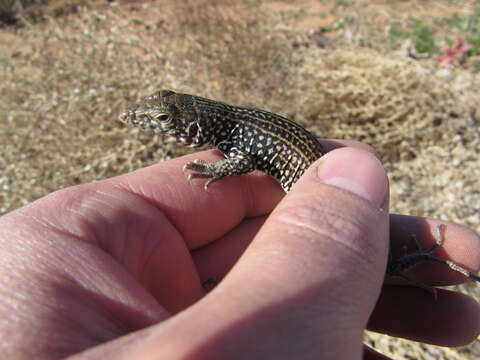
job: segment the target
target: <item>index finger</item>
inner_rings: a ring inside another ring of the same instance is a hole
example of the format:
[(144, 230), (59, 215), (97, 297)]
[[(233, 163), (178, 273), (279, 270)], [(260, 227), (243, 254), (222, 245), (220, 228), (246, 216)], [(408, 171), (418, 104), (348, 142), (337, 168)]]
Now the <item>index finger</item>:
[[(247, 175), (227, 177), (209, 187), (207, 192), (203, 190), (203, 181), (196, 181), (191, 184), (187, 181), (182, 169), (185, 163), (200, 158), (211, 163), (223, 159), (222, 153), (216, 150), (209, 150), (180, 157), (104, 181), (138, 196), (162, 211), (181, 234), (190, 249), (202, 246), (223, 235), (237, 225), (246, 217), (254, 217), (269, 214), (285, 194), (275, 179), (258, 171)], [(327, 151), (340, 147), (350, 146), (362, 148), (374, 153), (374, 149), (363, 143), (346, 140), (328, 140), (322, 139), (321, 141)]]
[(205, 192), (202, 181), (188, 182), (182, 170), (184, 164), (195, 159), (200, 158), (209, 162), (215, 162), (224, 158), (219, 151), (204, 151), (167, 161), (107, 180), (103, 182), (140, 197), (145, 201), (162, 211), (169, 220), (181, 234), (190, 249), (199, 247), (223, 235), (237, 225), (246, 217), (259, 216), (270, 212), (284, 195), (283, 191), (275, 180), (269, 176), (258, 173), (245, 176), (234, 176), (225, 178), (211, 186)]

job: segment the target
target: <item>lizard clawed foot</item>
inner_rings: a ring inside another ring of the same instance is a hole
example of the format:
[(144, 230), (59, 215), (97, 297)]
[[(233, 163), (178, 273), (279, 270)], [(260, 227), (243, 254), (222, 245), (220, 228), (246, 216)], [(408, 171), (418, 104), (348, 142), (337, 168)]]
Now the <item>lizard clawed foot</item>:
[[(480, 282), (480, 276), (477, 275), (454, 262), (444, 259), (432, 255), (435, 250), (441, 246), (444, 240), (444, 235), (443, 233), (446, 226), (447, 225), (441, 224), (436, 226), (434, 236), (435, 240), (435, 244), (429, 249), (423, 252), (426, 256), (426, 260), (428, 260), (444, 264), (448, 266), (452, 269), (475, 281)], [(419, 249), (418, 241), (417, 246)], [(422, 253), (420, 250), (419, 253)]]
[(471, 279), (480, 283), (480, 276), (477, 275), (454, 262), (446, 259), (440, 258), (432, 254), (443, 244), (444, 239), (444, 235), (443, 233), (446, 226), (447, 225), (441, 224), (436, 226), (434, 236), (435, 240), (435, 244), (428, 249), (422, 250), (420, 245), (415, 236), (413, 236), (416, 246), (416, 251), (412, 253), (404, 255), (396, 259), (390, 259), (388, 263), (387, 272), (388, 275), (401, 277), (411, 284), (434, 293), (436, 295), (435, 289), (429, 286), (412, 280), (405, 275), (405, 272), (411, 268), (422, 262), (431, 261), (443, 264)]
[(204, 172), (206, 168), (209, 163), (202, 159), (195, 159), (194, 161), (186, 163), (183, 167), (183, 172), (188, 171), (186, 170), (191, 170), (200, 172)]
[(224, 176), (218, 176), (215, 171), (214, 163), (209, 163), (204, 160), (200, 159), (195, 159), (194, 161), (186, 163), (183, 167), (183, 173), (189, 170), (194, 171), (187, 175), (187, 179), (191, 184), (193, 179), (201, 178), (202, 179), (209, 179), (204, 185), (205, 191), (208, 191), (208, 186), (213, 182), (219, 180)]

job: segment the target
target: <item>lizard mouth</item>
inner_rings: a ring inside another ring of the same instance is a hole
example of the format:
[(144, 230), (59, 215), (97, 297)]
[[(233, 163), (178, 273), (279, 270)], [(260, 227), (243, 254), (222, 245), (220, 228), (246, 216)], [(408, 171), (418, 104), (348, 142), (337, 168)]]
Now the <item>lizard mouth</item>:
[(184, 127), (185, 126), (178, 126), (178, 122), (175, 121), (169, 113), (154, 111), (144, 111), (138, 107), (131, 107), (121, 112), (118, 118), (120, 122), (138, 127), (144, 130), (150, 130), (161, 135), (167, 135), (167, 140), (170, 142), (174, 142), (191, 147), (199, 147), (204, 145), (205, 141), (202, 130), (198, 123), (193, 122)]
[(133, 118), (135, 114), (127, 110), (120, 113), (120, 114), (118, 118), (119, 121), (123, 123), (128, 124), (132, 123), (132, 118)]
[(158, 121), (153, 117), (150, 114), (133, 109), (127, 109), (120, 114), (118, 118), (120, 122), (127, 124), (136, 126), (144, 130), (151, 130), (155, 132), (155, 133), (166, 134), (170, 133), (172, 126), (170, 121), (166, 122), (167, 121)]

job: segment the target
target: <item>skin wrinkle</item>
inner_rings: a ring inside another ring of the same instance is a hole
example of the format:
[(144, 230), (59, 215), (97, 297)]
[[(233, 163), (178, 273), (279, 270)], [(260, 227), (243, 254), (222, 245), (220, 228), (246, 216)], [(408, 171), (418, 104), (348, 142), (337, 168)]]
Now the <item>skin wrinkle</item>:
[[(168, 168), (171, 169), (172, 174), (166, 172), (161, 172), (155, 175), (158, 182), (164, 183), (165, 185), (162, 189), (162, 196), (157, 199), (157, 201), (152, 201), (152, 199), (156, 199), (155, 195), (150, 195), (150, 198), (144, 198), (147, 202), (151, 203), (157, 208), (162, 199), (173, 199), (185, 196), (185, 192), (181, 193), (177, 191), (171, 191), (170, 188), (175, 189), (177, 188), (170, 184), (176, 184), (180, 180), (184, 181), (184, 176), (174, 176), (173, 174), (178, 172), (178, 166), (174, 167), (173, 166)], [(225, 182), (232, 181), (237, 181), (241, 180), (240, 183), (243, 181), (247, 182), (251, 188), (250, 192), (255, 193), (253, 190), (254, 186), (258, 185), (258, 181), (252, 181), (249, 175), (236, 178), (226, 179)], [(113, 186), (127, 191), (143, 198), (139, 193), (135, 191), (133, 187), (129, 187), (117, 181), (112, 183)], [(210, 150), (209, 156), (215, 155), (208, 161), (219, 160), (220, 154), (219, 150)], [(210, 195), (217, 196), (220, 194), (226, 195), (223, 191), (218, 192), (213, 190)], [(260, 172), (264, 176), (257, 176), (273, 182), (273, 179), (265, 174)], [(258, 203), (257, 199), (252, 195), (249, 199), (253, 199), (253, 203)], [(248, 205), (253, 209), (262, 209), (257, 206)], [(247, 212), (246, 215), (244, 210), (241, 217), (250, 216)], [(272, 207), (269, 206), (265, 211), (270, 212)], [(145, 169), (141, 169), (140, 171), (145, 171)], [(239, 184), (238, 188), (243, 186)], [(262, 203), (266, 201), (267, 200), (263, 200)], [(208, 155), (205, 152), (204, 155)], [(217, 184), (212, 186), (218, 186)], [(181, 234), (185, 237), (185, 234)], [(165, 176), (166, 180), (164, 181)]]
[[(27, 218), (35, 220), (41, 227), (48, 231), (52, 231), (58, 234), (67, 236), (80, 241), (92, 243), (101, 248), (100, 244), (96, 235), (98, 232), (98, 226), (92, 226), (87, 218), (91, 217), (82, 209), (86, 209), (92, 211), (92, 207), (88, 204), (91, 199), (98, 200), (95, 195), (102, 192), (98, 191), (91, 191), (88, 186), (80, 185), (77, 189), (76, 196), (70, 198), (71, 200), (65, 203), (58, 200), (58, 198), (63, 190), (54, 193), (46, 198), (51, 197), (49, 200), (60, 205), (62, 209), (68, 210), (68, 212), (76, 216), (71, 216), (78, 225), (79, 235), (65, 228), (50, 222), (45, 222), (43, 216), (39, 217), (31, 214), (26, 214), (31, 211), (37, 212), (35, 208), (29, 207), (27, 211), (21, 211), (20, 213)], [(95, 208), (93, 208), (97, 215), (98, 213)], [(102, 214), (99, 214), (103, 219)]]
[[(37, 249), (33, 256), (30, 255), (30, 262), (35, 262), (36, 264), (35, 268), (24, 267), (23, 273), (27, 272), (35, 276), (36, 280), (41, 280), (45, 283), (50, 283), (49, 279), (45, 277), (45, 271), (48, 270), (48, 276), (58, 279), (64, 279), (70, 282), (73, 280), (70, 276), (66, 276), (60, 272), (52, 272), (49, 270), (53, 264), (59, 264), (65, 257), (59, 257), (56, 251), (50, 251), (48, 245)], [(56, 228), (49, 228), (50, 224), (39, 222), (48, 232), (54, 231), (61, 236), (64, 234), (80, 242), (81, 239), (77, 238), (76, 236), (62, 231)], [(77, 254), (75, 260), (78, 260), (78, 254)], [(92, 246), (92, 244), (86, 243), (87, 245)], [(25, 214), (20, 214), (21, 216), (25, 216)], [(46, 241), (41, 243), (46, 244)], [(16, 291), (15, 294), (19, 294)]]
[[(77, 210), (73, 210), (74, 213), (78, 213), (81, 218), (85, 220), (82, 227), (82, 231), (84, 232), (83, 240), (88, 240), (90, 238), (85, 231), (85, 227), (92, 228), (89, 232), (93, 235), (94, 243), (99, 248), (112, 255), (112, 251), (109, 249), (111, 244), (107, 239), (109, 238), (105, 235), (108, 233), (108, 225), (106, 221), (105, 216), (97, 211), (96, 203), (100, 203), (105, 205), (111, 209), (114, 209), (108, 201), (102, 201), (102, 197), (107, 195), (101, 191), (97, 191), (89, 196), (87, 201)], [(93, 217), (97, 219), (102, 219), (102, 221), (98, 221), (94, 224), (91, 224), (89, 219)], [(91, 215), (96, 214), (96, 217)], [(101, 229), (99, 228), (101, 223)]]
[[(88, 196), (82, 206), (85, 211), (77, 211), (84, 218), (91, 218), (102, 219), (102, 221), (98, 221), (92, 225), (88, 219), (84, 222), (94, 229), (91, 232), (95, 239), (95, 244), (107, 253), (113, 256), (114, 254), (113, 250), (110, 245), (114, 244), (110, 241), (108, 241), (109, 225), (105, 216), (97, 211), (97, 204), (101, 204), (112, 211), (116, 211), (116, 207), (112, 205), (113, 201), (108, 201), (108, 199), (113, 199), (117, 202), (124, 203), (120, 196), (114, 196), (114, 194), (106, 192), (102, 190), (97, 190)], [(127, 216), (129, 222), (131, 220), (131, 216)], [(84, 239), (88, 239), (87, 235)], [(97, 216), (92, 216), (94, 214)]]
[[(328, 232), (320, 232), (309, 226), (306, 226), (302, 229), (307, 229), (310, 233), (315, 235), (313, 237), (302, 235), (303, 239), (308, 237), (317, 240), (322, 239), (322, 244), (332, 243), (341, 245), (341, 247), (352, 253), (364, 263), (368, 264), (363, 268), (367, 270), (370, 268), (370, 261), (366, 258), (361, 255), (358, 250), (342, 242), (337, 242), (338, 239), (333, 236)], [(285, 223), (289, 225), (293, 229), (288, 231), (292, 232), (292, 236), (296, 237), (298, 236), (298, 232), (294, 230), (297, 223), (288, 221), (282, 223)], [(339, 300), (342, 297), (337, 294), (331, 293), (329, 297)], [(345, 270), (348, 267), (343, 265), (341, 269)], [(322, 248), (332, 247), (330, 246), (323, 245)], [(339, 268), (335, 272), (339, 273)], [(309, 268), (310, 272), (313, 269)], [(289, 219), (286, 216), (285, 219)]]
[[(93, 306), (86, 306), (99, 314), (102, 322), (102, 328), (110, 322), (118, 336), (139, 328), (135, 324), (136, 322), (129, 319), (122, 320), (119, 316), (119, 311), (125, 311), (116, 307), (105, 306), (106, 302), (112, 301), (115, 302), (115, 295), (116, 283), (111, 283), (109, 279), (96, 279), (95, 268), (90, 262), (91, 259), (86, 252), (80, 252), (71, 260), (80, 264), (86, 264), (79, 269), (82, 269), (73, 276), (70, 272), (61, 271), (49, 272), (50, 277), (56, 281), (52, 281), (46, 278), (44, 284), (50, 284), (46, 289), (44, 285), (41, 288), (45, 290), (49, 288), (58, 295), (54, 296), (48, 296), (54, 299), (60, 297), (66, 298), (70, 304), (85, 305), (85, 301)], [(118, 300), (121, 307), (127, 308), (133, 305), (131, 298), (127, 297), (123, 299), (119, 296)], [(66, 308), (55, 309), (56, 303), (47, 302), (48, 305), (53, 304), (51, 313), (56, 314), (59, 310), (67, 315), (71, 314), (65, 311)], [(148, 323), (148, 317), (141, 319), (144, 317), (139, 312), (136, 316), (140, 315), (140, 324)], [(91, 324), (86, 324), (82, 319), (80, 322), (85, 330), (92, 329)], [(104, 290), (107, 286), (111, 291), (111, 294), (104, 298)], [(95, 279), (97, 285), (93, 287), (90, 286), (92, 279)], [(103, 256), (111, 256), (102, 251)], [(59, 258), (57, 263), (61, 263), (61, 258)], [(121, 292), (123, 288), (117, 288)], [(61, 323), (61, 317), (57, 321)], [(93, 245), (87, 243), (88, 247)], [(56, 269), (63, 270), (63, 267)], [(87, 330), (84, 334), (88, 334)]]
[[(84, 233), (83, 235), (78, 235), (76, 236), (80, 239), (81, 238), (90, 242), (92, 242), (97, 246), (101, 247), (100, 246), (98, 239), (96, 235), (98, 231), (97, 230), (95, 226), (95, 230), (89, 230), (91, 229), (83, 230), (86, 228), (82, 226), (80, 231)], [(81, 208), (76, 209), (74, 208), (69, 209), (69, 210), (72, 214), (77, 215), (77, 219), (85, 220), (84, 223), (85, 227), (88, 223), (89, 226), (89, 222), (84, 219), (88, 217)], [(85, 234), (90, 233), (90, 235), (85, 236), (87, 235)], [(89, 241), (89, 239), (91, 239), (94, 241)]]
[[(132, 264), (128, 260), (126, 254), (129, 254), (128, 246), (132, 245), (131, 239), (135, 240), (136, 253), (145, 254), (148, 256), (141, 260), (136, 261), (137, 271), (130, 267), (127, 268), (142, 279), (149, 278), (147, 273), (151, 259), (155, 254), (158, 247), (163, 245), (162, 239), (155, 241), (156, 238), (153, 234), (155, 227), (154, 222), (159, 221), (159, 217), (163, 217), (162, 223), (170, 228), (169, 230), (175, 234), (178, 238), (183, 239), (182, 235), (178, 228), (172, 223), (165, 212), (149, 203), (147, 203), (147, 206), (153, 206), (154, 210), (159, 213), (147, 221), (142, 223), (140, 227), (141, 233), (135, 230), (137, 224), (135, 222), (135, 216), (127, 216), (128, 221), (125, 227), (127, 232), (123, 242), (122, 251), (115, 255), (112, 250), (106, 249), (104, 250), (113, 256), (118, 261), (123, 264)], [(140, 238), (143, 248), (147, 248), (147, 244), (153, 244), (153, 246), (149, 246), (147, 251), (138, 250), (139, 242)], [(112, 244), (106, 235), (104, 240), (108, 243)], [(131, 194), (139, 198), (142, 198), (137, 194)], [(127, 191), (130, 195), (131, 193)]]
[(145, 202), (153, 207), (162, 214), (175, 231), (179, 235), (181, 239), (185, 239), (186, 237), (180, 229), (178, 225), (174, 222), (172, 218), (169, 217), (168, 212), (164, 211), (160, 206), (159, 208), (159, 203), (151, 200), (151, 197), (140, 194), (134, 190), (137, 188), (131, 188), (130, 184), (120, 183), (114, 183), (113, 186), (114, 187), (121, 191), (123, 191), (136, 197)]
[[(90, 243), (90, 239), (94, 239), (92, 244), (111, 256), (117, 261), (124, 264), (127, 263), (125, 255), (129, 252), (126, 248), (131, 242), (125, 240), (138, 238), (138, 233), (126, 237), (122, 247), (117, 247), (112, 248), (113, 243), (109, 239), (108, 231), (109, 225), (102, 221), (98, 221), (93, 225), (87, 220), (93, 216), (97, 219), (106, 219), (102, 214), (97, 212), (97, 204), (99, 203), (113, 210), (116, 208), (111, 205), (113, 201), (108, 201), (109, 198), (121, 201), (121, 196), (114, 196), (114, 194), (99, 190), (91, 193), (87, 191), (87, 195), (81, 198), (86, 200), (80, 202), (78, 207), (72, 206), (72, 202), (66, 207), (68, 211), (75, 215), (83, 234), (74, 234), (53, 224), (42, 221), (43, 218), (35, 216), (29, 216), (29, 218), (34, 220), (48, 232), (54, 231), (55, 233), (73, 238), (79, 241)], [(151, 251), (145, 252), (140, 252), (148, 255), (148, 258), (143, 261), (137, 263), (138, 265), (137, 269), (147, 272), (149, 259), (154, 254), (155, 248), (161, 244), (156, 242), (154, 247)], [(142, 231), (146, 231), (142, 237), (144, 242), (149, 238), (148, 232), (152, 230), (152, 221), (148, 221), (148, 229), (142, 226)], [(135, 217), (127, 216), (127, 221), (126, 228), (131, 230), (134, 226), (132, 221)], [(179, 231), (172, 225), (178, 235)], [(85, 230), (86, 225), (90, 230)], [(164, 213), (159, 209), (158, 209), (166, 217)], [(99, 231), (103, 234), (98, 235)], [(116, 249), (122, 251), (113, 251)], [(141, 274), (138, 270), (137, 274)], [(77, 203), (74, 200), (73, 204)], [(172, 224), (170, 220), (168, 223)]]
[(243, 212), (245, 218), (248, 214), (255, 213), (255, 201), (253, 195), (253, 191), (251, 187), (251, 183), (248, 181), (241, 181), (242, 187), (242, 193), (243, 195), (244, 193), (246, 200), (247, 198), (246, 207)]
[[(359, 257), (366, 264), (368, 268), (375, 263), (374, 256), (365, 256), (365, 254), (371, 254), (378, 248), (372, 245), (370, 240), (371, 236), (368, 233), (368, 226), (365, 222), (353, 221), (342, 215), (334, 214), (337, 216), (327, 216), (326, 219), (332, 220), (340, 225), (334, 225), (330, 222), (327, 226), (338, 230), (342, 233), (348, 225), (348, 233), (354, 234), (358, 234), (351, 237), (360, 240), (358, 245), (367, 246), (369, 250), (363, 251), (359, 251), (357, 246), (352, 246), (348, 243), (340, 242), (343, 246)], [(339, 243), (338, 239), (348, 238), (345, 236), (336, 236), (330, 235), (331, 240)], [(358, 220), (357, 218), (352, 220)]]
[[(125, 229), (122, 243), (123, 243), (122, 249), (114, 258), (122, 264), (126, 265), (130, 272), (138, 276), (146, 270), (149, 260), (154, 254), (156, 249), (161, 243), (157, 241), (149, 241), (150, 236), (149, 233), (153, 232), (154, 225), (151, 220), (147, 221), (145, 225), (143, 221), (140, 227), (141, 232), (137, 231), (138, 227), (135, 221), (136, 217), (132, 216), (127, 216), (128, 221), (125, 225)], [(146, 258), (141, 261), (139, 257), (134, 263), (137, 265), (137, 269), (133, 269), (127, 255), (131, 253), (128, 248), (134, 245), (136, 254), (147, 254)], [(145, 250), (147, 242), (154, 244), (153, 248), (149, 249), (149, 251), (143, 251), (139, 248), (141, 247)], [(108, 242), (113, 244), (113, 242), (106, 240)], [(133, 240), (136, 244), (131, 244)], [(111, 251), (109, 253), (113, 255)]]
[[(362, 238), (367, 238), (367, 240), (358, 243), (364, 245), (371, 244), (368, 240), (368, 235), (364, 229), (368, 229), (367, 223), (359, 223), (357, 219), (348, 219), (342, 214), (337, 211), (326, 212), (325, 207), (314, 205), (305, 206), (301, 209), (282, 208), (280, 213), (275, 217), (276, 221), (280, 220), (287, 225), (287, 229), (294, 228), (300, 226), (304, 229), (308, 229), (310, 232), (314, 233), (316, 238), (325, 238), (338, 244), (337, 236), (331, 236), (339, 232), (345, 233), (347, 227), (344, 225), (349, 225), (347, 232), (349, 234), (362, 234)], [(366, 257), (361, 254), (372, 254), (377, 247), (369, 245), (369, 250), (365, 251), (359, 251), (357, 247), (353, 247), (348, 244), (342, 243), (342, 246), (353, 253), (370, 267), (374, 263), (373, 256)], [(336, 223), (330, 222), (325, 223), (325, 229), (330, 229), (320, 234), (317, 229), (307, 224), (312, 223), (303, 221), (304, 218), (321, 218), (323, 223), (327, 219), (334, 219)], [(313, 217), (308, 215), (308, 213), (314, 213)], [(322, 216), (318, 214), (327, 214)], [(344, 238), (350, 238), (348, 235)], [(358, 236), (353, 237), (358, 239)]]
[[(160, 241), (153, 241), (154, 245), (153, 248), (148, 251), (148, 255), (145, 259), (145, 260), (140, 262), (139, 260), (139, 267), (141, 266), (142, 268), (142, 273), (138, 275), (142, 279), (147, 279), (150, 277), (148, 273), (149, 269), (149, 265), (159, 246), (163, 245), (160, 238)], [(150, 225), (148, 231), (145, 232), (145, 234), (142, 244), (146, 244), (150, 235), (148, 234), (152, 231), (153, 227), (149, 221)], [(178, 235), (180, 235), (177, 229), (169, 222), (169, 223)], [(143, 264), (143, 266), (140, 265), (141, 264)]]
[(23, 216), (29, 220), (31, 220), (31, 226), (36, 227), (37, 225), (44, 229), (48, 233), (52, 232), (57, 234), (61, 236), (64, 235), (78, 239), (78, 236), (76, 236), (70, 232), (63, 228), (61, 228), (56, 225), (52, 222), (48, 221), (47, 220), (44, 216), (38, 216), (35, 214), (26, 215), (28, 214), (22, 214), (22, 216)]
[[(137, 193), (132, 192), (132, 190), (127, 187), (118, 186), (118, 183), (113, 185), (120, 191), (134, 196), (142, 202), (144, 202), (159, 212), (159, 215), (155, 217), (156, 218), (149, 219), (147, 223), (148, 229), (145, 229), (145, 225), (142, 225), (143, 240), (142, 244), (146, 244), (147, 239), (150, 237), (147, 233), (151, 232), (154, 226), (152, 222), (159, 218), (158, 216), (163, 216), (165, 220), (164, 223), (169, 224), (176, 234), (183, 238), (183, 236), (180, 231), (175, 225), (169, 218), (167, 214), (162, 209), (155, 206), (155, 203), (149, 201), (145, 201), (146, 198), (141, 195)], [(128, 222), (124, 227), (128, 230), (133, 228), (135, 223), (134, 222), (135, 216), (131, 216), (131, 214), (127, 214)], [(155, 244), (154, 248), (147, 252), (148, 253), (148, 257), (145, 261), (139, 262), (144, 264), (144, 271), (145, 269), (145, 265), (148, 264), (149, 259), (153, 254), (155, 250), (154, 249), (161, 243), (157, 242), (154, 242)], [(125, 244), (130, 243), (126, 240), (133, 238), (138, 239), (138, 233), (134, 233), (134, 234), (125, 236)], [(121, 256), (118, 257), (125, 261), (121, 262), (126, 264), (125, 258)], [(105, 195), (109, 195), (99, 191), (98, 193)], [(116, 199), (120, 199), (120, 197), (112, 197)], [(105, 249), (108, 253), (112, 253), (112, 252)], [(109, 205), (111, 203), (104, 202)], [(124, 250), (123, 253), (127, 253)], [(126, 249), (125, 245), (123, 248)], [(110, 207), (113, 209), (115, 207)]]
[[(137, 185), (133, 185), (129, 182), (110, 182), (109, 185), (117, 189), (135, 196), (139, 198), (148, 204), (152, 205), (153, 207), (157, 208), (160, 203), (158, 199), (154, 196), (148, 194), (148, 192), (143, 191), (143, 187), (139, 185), (137, 181), (133, 183)], [(167, 171), (163, 171), (155, 175), (159, 183), (164, 184), (162, 188), (162, 198), (177, 198), (174, 193), (172, 190), (177, 188), (170, 186), (170, 184), (175, 184), (178, 179)], [(130, 174), (133, 174), (144, 171), (147, 168), (143, 168), (135, 171)], [(173, 196), (169, 195), (168, 193), (174, 194)]]
[[(70, 289), (70, 290), (63, 293), (64, 296), (70, 294), (69, 298), (73, 300), (76, 298), (80, 298), (71, 293), (72, 289), (88, 289), (85, 285), (85, 281), (80, 281), (80, 278), (73, 277), (67, 272), (49, 271), (48, 275), (38, 267), (35, 267), (35, 271), (30, 270), (30, 274), (34, 274), (35, 282), (41, 281), (42, 285), (35, 288), (35, 286), (29, 287), (29, 291), (36, 289), (37, 296), (40, 298), (46, 298), (46, 296), (41, 295), (37, 292), (45, 293), (49, 298), (56, 290), (54, 289)], [(36, 302), (37, 308), (45, 310), (35, 313), (42, 319), (47, 313), (48, 317), (44, 319), (51, 322), (61, 322), (61, 314), (70, 314), (65, 307), (57, 309), (57, 303), (41, 301), (42, 302)], [(12, 294), (9, 294), (9, 296), (15, 295), (23, 303), (25, 298), (19, 297), (17, 291)], [(31, 314), (27, 316), (24, 316), (22, 321), (32, 321)], [(74, 321), (74, 323), (83, 324), (82, 328), (88, 329), (82, 321)], [(115, 317), (110, 311), (106, 311), (110, 314), (109, 319), (113, 321)], [(56, 299), (54, 295), (52, 299)], [(60, 314), (60, 318), (56, 316)], [(74, 317), (69, 320), (75, 319)], [(56, 255), (53, 259), (57, 257)]]
[[(129, 217), (126, 225), (125, 226), (125, 231), (124, 244), (128, 244), (132, 243), (127, 239), (133, 239), (137, 242), (136, 246), (141, 247), (138, 244), (138, 238), (143, 238), (143, 241), (141, 243), (142, 248), (145, 248), (146, 240), (148, 234), (152, 229), (152, 225), (149, 220), (146, 230), (142, 226), (142, 234), (146, 234), (143, 236), (138, 236), (138, 233), (129, 234), (134, 230), (134, 217)], [(135, 277), (137, 273), (139, 277), (143, 279), (142, 275), (146, 270), (146, 264), (148, 264), (149, 260), (154, 253), (154, 249), (153, 251), (147, 252), (147, 257), (145, 260), (137, 262), (138, 270), (137, 268), (135, 272), (134, 269), (130, 268), (129, 269)], [(127, 264), (126, 257), (125, 255), (121, 258), (121, 264)], [(124, 245), (124, 254), (127, 253), (126, 248)], [(136, 251), (141, 254), (144, 253), (142, 250)], [(159, 245), (157, 244), (155, 247)]]
[[(179, 197), (174, 195), (165, 195), (166, 192), (164, 187), (162, 198), (152, 202), (152, 196), (148, 197), (135, 191), (136, 188), (132, 188), (132, 187), (123, 183), (114, 183), (113, 186), (122, 191), (126, 191), (128, 193), (138, 197), (159, 210), (163, 214), (170, 224), (174, 227), (176, 231), (186, 243), (190, 250), (193, 250), (188, 243), (186, 239), (189, 238), (180, 229), (179, 225), (168, 214), (168, 212), (163, 210), (159, 205), (162, 205), (162, 199), (166, 199)], [(242, 192), (247, 198), (246, 204), (238, 214), (238, 218), (231, 226), (237, 225), (257, 209), (256, 203), (252, 188), (253, 184), (249, 181), (240, 181)], [(175, 176), (171, 176), (167, 173), (162, 173), (162, 176), (167, 175), (173, 179)], [(224, 196), (216, 193), (212, 193), (213, 196)], [(171, 184), (167, 180), (166, 184)], [(247, 190), (243, 189), (247, 188)], [(201, 246), (207, 245), (205, 244)]]
[[(57, 280), (62, 279), (67, 281), (57, 281), (57, 283), (64, 287), (69, 283), (86, 290), (94, 290), (88, 286), (88, 282), (92, 279), (96, 279), (95, 268), (91, 262), (92, 258), (87, 251), (81, 251), (67, 255), (73, 259), (70, 260), (82, 265), (81, 270), (74, 276), (69, 272), (65, 270), (63, 266), (56, 266), (58, 265), (62, 265), (62, 261), (65, 261), (66, 257), (54, 252), (53, 262), (55, 271), (54, 273), (49, 272), (47, 276), (53, 277)], [(99, 248), (95, 245), (82, 241), (79, 243), (97, 249)], [(102, 251), (103, 255), (112, 258), (111, 254)], [(98, 279), (98, 285), (103, 284), (108, 284)], [(46, 277), (46, 283), (50, 282)], [(83, 276), (79, 276), (80, 273)], [(72, 289), (75, 289), (73, 285)]]
[[(337, 240), (328, 232), (324, 234), (320, 234), (309, 226), (303, 227), (303, 228), (314, 234), (314, 238), (319, 237), (323, 240), (322, 243), (327, 244), (330, 242), (339, 244)], [(359, 258), (363, 261), (361, 262), (367, 264), (363, 268), (367, 270), (371, 269), (371, 264), (373, 261), (369, 259), (372, 257), (365, 257), (359, 254), (359, 251), (343, 243), (340, 243), (344, 249), (346, 248), (356, 254), (357, 258)], [(282, 216), (282, 220), (286, 219), (285, 223), (288, 224), (287, 229), (294, 237), (298, 237), (298, 231), (294, 230), (297, 223), (292, 218), (289, 214), (286, 216)], [(343, 299), (342, 294), (338, 295), (333, 293), (328, 295), (329, 297), (334, 298), (338, 302)], [(372, 254), (372, 251), (366, 251), (367, 254)], [(346, 314), (349, 315), (348, 309), (345, 309)], [(341, 268), (345, 270), (346, 266)], [(357, 299), (361, 299), (360, 295)], [(338, 214), (334, 213), (335, 217)], [(326, 244), (323, 248), (327, 247)], [(310, 236), (304, 236), (306, 238)], [(347, 271), (351, 271), (351, 269)], [(327, 246), (330, 247), (330, 245)]]
[[(83, 319), (73, 316), (69, 316), (70, 314), (67, 307), (56, 309), (53, 306), (51, 313), (56, 314), (59, 312), (67, 315), (68, 319), (63, 321), (71, 325), (74, 323), (84, 336), (90, 334), (89, 338), (93, 340), (97, 344), (112, 338), (110, 335), (114, 335), (119, 336), (127, 333), (135, 329), (129, 322), (123, 320), (118, 317), (118, 310), (112, 307), (103, 306), (104, 302), (101, 298), (93, 295), (97, 289), (93, 289), (86, 285), (86, 279), (77, 278), (64, 275), (57, 277), (65, 280), (63, 281), (57, 281), (57, 287), (65, 290), (63, 294), (72, 303), (77, 302), (76, 299), (83, 299), (78, 303), (87, 308), (95, 309), (102, 321), (102, 327), (95, 327), (96, 331), (91, 334), (92, 327), (90, 323), (86, 323)], [(108, 323), (108, 333), (100, 335), (102, 331), (106, 329)], [(54, 317), (51, 319), (62, 323), (62, 319)], [(84, 294), (90, 292), (92, 296), (86, 296)], [(128, 301), (122, 305), (129, 306)], [(91, 344), (91, 342), (86, 339), (83, 340)]]
[[(251, 181), (251, 177), (265, 177), (272, 178), (267, 174), (259, 170), (255, 170), (252, 172), (238, 177), (238, 180), (240, 180), (240, 186), (242, 190), (241, 192), (243, 196), (240, 198), (246, 199), (244, 208), (243, 206), (239, 221), (237, 224), (243, 221), (244, 219), (249, 218), (267, 215), (273, 210), (273, 206), (270, 210), (260, 212), (260, 208), (257, 200), (254, 195), (255, 191), (253, 190), (256, 185), (255, 183)], [(275, 183), (280, 187), (280, 184), (275, 179)]]
[[(47, 222), (40, 219), (44, 218), (39, 216), (33, 215), (28, 215), (23, 213), (19, 213), (23, 216), (28, 219), (26, 223), (30, 220), (33, 220), (33, 222), (41, 226), (46, 232), (50, 233), (54, 233), (61, 238), (68, 237), (80, 241), (84, 242), (84, 240), (81, 236), (68, 231), (64, 228), (57, 227), (56, 225), (51, 222)], [(31, 225), (36, 226), (33, 224), (29, 224)]]

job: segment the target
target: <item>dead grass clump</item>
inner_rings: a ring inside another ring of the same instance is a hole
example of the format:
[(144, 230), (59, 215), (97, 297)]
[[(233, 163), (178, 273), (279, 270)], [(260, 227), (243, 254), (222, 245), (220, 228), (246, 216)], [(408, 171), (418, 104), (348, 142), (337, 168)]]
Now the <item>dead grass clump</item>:
[(328, 133), (334, 137), (353, 138), (369, 142), (375, 146), (383, 156), (383, 160), (391, 163), (414, 158), (420, 145), (425, 146), (451, 139), (451, 131), (460, 131), (459, 125), (466, 125), (465, 121), (471, 119), (471, 107), (458, 100), (458, 94), (454, 94), (448, 83), (439, 79), (431, 69), (419, 66), (416, 62), (379, 56), (376, 52), (364, 51), (348, 51), (318, 51), (316, 56), (309, 56), (308, 61), (302, 70), (304, 78), (316, 74), (316, 79), (308, 83), (309, 90), (301, 111), (304, 116), (317, 121), (329, 127)]

